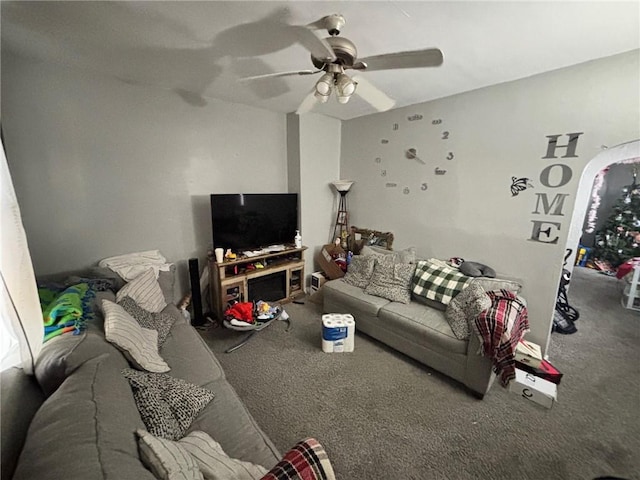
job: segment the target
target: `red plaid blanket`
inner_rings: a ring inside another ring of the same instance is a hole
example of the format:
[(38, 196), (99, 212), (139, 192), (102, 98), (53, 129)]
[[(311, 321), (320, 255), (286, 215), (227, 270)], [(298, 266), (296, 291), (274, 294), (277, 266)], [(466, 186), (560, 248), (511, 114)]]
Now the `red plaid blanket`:
[(335, 480), (335, 476), (331, 464), (325, 451), (321, 444), (311, 437), (300, 442), (287, 452), (281, 461), (264, 476), (261, 480)]
[(482, 345), (482, 354), (492, 359), (494, 372), (498, 375), (502, 386), (506, 387), (515, 376), (515, 354), (516, 346), (525, 333), (529, 331), (528, 313), (525, 305), (515, 294), (507, 290), (487, 291), (492, 303), (491, 307), (483, 312), (475, 319), (474, 330), (479, 337)]

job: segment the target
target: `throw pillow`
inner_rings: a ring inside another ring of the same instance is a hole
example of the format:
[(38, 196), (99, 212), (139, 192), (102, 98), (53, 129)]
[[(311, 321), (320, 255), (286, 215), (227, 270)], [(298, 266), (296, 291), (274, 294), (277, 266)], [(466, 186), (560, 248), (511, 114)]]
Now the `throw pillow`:
[(365, 293), (381, 297), (390, 300), (406, 304), (410, 303), (411, 297), (410, 287), (415, 268), (414, 264), (395, 263), (393, 257), (386, 257), (382, 258), (376, 258), (373, 274), (369, 283), (365, 289)]
[(151, 470), (155, 477), (161, 480), (205, 480), (201, 472), (196, 461), (184, 447), (178, 443), (168, 440), (156, 437), (144, 430), (137, 430), (136, 432), (139, 438), (138, 443), (141, 459), (145, 466)]
[(428, 260), (418, 261), (413, 279), (413, 285), (412, 290), (415, 295), (438, 301), (443, 304), (448, 305), (451, 300), (468, 286), (471, 278), (466, 276), (451, 268), (441, 266)]
[(170, 440), (176, 440), (181, 438), (201, 411), (214, 399), (214, 393), (206, 389), (177, 378), (164, 374), (142, 372), (131, 369), (125, 369), (121, 372), (129, 381), (140, 416), (148, 431), (153, 435)]
[(132, 364), (138, 368), (152, 372), (166, 372), (170, 370), (169, 366), (162, 358), (158, 352), (157, 331), (144, 328), (120, 306), (108, 300), (102, 300), (102, 307), (105, 318), (104, 327), (106, 340), (113, 344), (121, 350)]
[(154, 270), (150, 268), (143, 273), (139, 275), (117, 292), (116, 299), (119, 303), (125, 296), (131, 297), (140, 306), (148, 311), (156, 313), (161, 311), (166, 306), (165, 297), (156, 278)]
[(167, 338), (176, 319), (171, 315), (163, 312), (153, 313), (148, 311), (139, 306), (131, 297), (127, 296), (117, 303), (144, 328), (157, 331), (157, 341), (158, 349), (162, 346)]
[(366, 288), (369, 283), (374, 270), (375, 262), (375, 258), (372, 256), (357, 255), (352, 257), (346, 273), (342, 280), (348, 284), (362, 289)]
[(472, 283), (452, 300), (448, 305), (445, 314), (447, 320), (456, 338), (463, 340), (468, 339), (471, 333), (471, 329), (469, 323), (474, 321), (479, 314), (491, 307), (491, 299), (480, 285)]
[(390, 256), (393, 257), (395, 263), (415, 263), (417, 257), (415, 247), (409, 247), (400, 251), (387, 250), (379, 247), (365, 246), (361, 249), (360, 255), (367, 256), (372, 256), (377, 258)]
[(494, 278), (496, 274), (494, 270), (490, 267), (486, 265), (476, 262), (464, 261), (459, 268), (460, 272), (468, 276), (473, 277), (485, 277)]
[(205, 479), (226, 480), (259, 480), (267, 473), (267, 469), (262, 466), (237, 459), (231, 458), (225, 453), (219, 443), (212, 439), (207, 433), (200, 431), (195, 431), (180, 439), (177, 443), (192, 455)]
[(264, 476), (261, 480), (335, 480), (335, 475), (330, 461), (326, 452), (320, 443), (312, 437), (300, 442), (287, 452), (281, 461)]

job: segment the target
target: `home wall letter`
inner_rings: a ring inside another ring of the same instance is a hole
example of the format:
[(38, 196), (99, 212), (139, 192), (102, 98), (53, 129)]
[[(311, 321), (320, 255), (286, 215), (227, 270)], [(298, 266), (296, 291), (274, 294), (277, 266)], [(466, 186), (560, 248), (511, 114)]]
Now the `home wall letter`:
[[(540, 183), (547, 188), (560, 188), (567, 184), (572, 178), (572, 170), (567, 164), (552, 164), (544, 168), (540, 173)], [(563, 216), (564, 201), (570, 195), (566, 193), (557, 193), (550, 202), (548, 193), (536, 193), (536, 202), (535, 209), (532, 214), (540, 215)], [(557, 234), (561, 229), (561, 222), (541, 220), (532, 220), (533, 226), (531, 235), (528, 240), (549, 244), (557, 244), (559, 239), (558, 235), (551, 239), (552, 231)], [(556, 153), (557, 148), (567, 148), (562, 158), (577, 158), (576, 151), (578, 141), (583, 132), (565, 134), (569, 137), (566, 145), (558, 145), (558, 140), (561, 134), (547, 135), (548, 141), (546, 155), (541, 159), (557, 158)], [(552, 170), (560, 168), (560, 179), (552, 184), (551, 177)]]

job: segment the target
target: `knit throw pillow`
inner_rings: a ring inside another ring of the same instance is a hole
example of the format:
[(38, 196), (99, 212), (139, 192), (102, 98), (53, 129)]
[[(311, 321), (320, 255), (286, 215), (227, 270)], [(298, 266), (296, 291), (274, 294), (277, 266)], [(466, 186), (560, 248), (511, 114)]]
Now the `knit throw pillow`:
[(466, 276), (451, 268), (441, 266), (428, 260), (418, 261), (412, 283), (413, 285), (412, 290), (415, 295), (424, 297), (428, 299), (435, 300), (443, 304), (448, 305), (451, 300), (468, 286), (471, 278)]
[(149, 432), (156, 436), (170, 440), (180, 439), (198, 415), (214, 398), (214, 393), (206, 389), (177, 378), (164, 374), (158, 374), (142, 372), (131, 369), (123, 369), (122, 374), (129, 380), (137, 407), (143, 422)]
[(348, 284), (363, 289), (367, 287), (369, 283), (374, 270), (375, 262), (375, 258), (371, 256), (354, 255), (352, 258), (345, 275), (342, 280)]
[(452, 300), (448, 305), (445, 312), (445, 316), (456, 338), (463, 340), (468, 339), (471, 333), (470, 322), (474, 322), (475, 318), (481, 313), (491, 307), (492, 302), (490, 298), (479, 284), (472, 283)]
[(410, 303), (411, 297), (410, 287), (415, 268), (415, 264), (395, 263), (393, 257), (386, 257), (382, 258), (376, 258), (373, 274), (369, 283), (365, 289), (365, 293), (381, 297), (389, 300), (406, 304)]
[(131, 297), (126, 296), (117, 303), (138, 322), (141, 327), (154, 330), (158, 332), (158, 336), (157, 343), (159, 348), (163, 345), (170, 332), (175, 320), (173, 316), (169, 314), (161, 312), (155, 313), (150, 312), (139, 306)]

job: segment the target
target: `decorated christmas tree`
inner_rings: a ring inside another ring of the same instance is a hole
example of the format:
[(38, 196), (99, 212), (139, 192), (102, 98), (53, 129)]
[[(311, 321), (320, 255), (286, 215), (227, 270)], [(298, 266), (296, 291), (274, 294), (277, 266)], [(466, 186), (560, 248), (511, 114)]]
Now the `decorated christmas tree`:
[(636, 183), (636, 173), (634, 168), (633, 183), (623, 189), (622, 194), (613, 207), (613, 211), (601, 230), (597, 231), (593, 257), (602, 262), (608, 262), (614, 269), (626, 261), (634, 257), (640, 257), (640, 185)]

